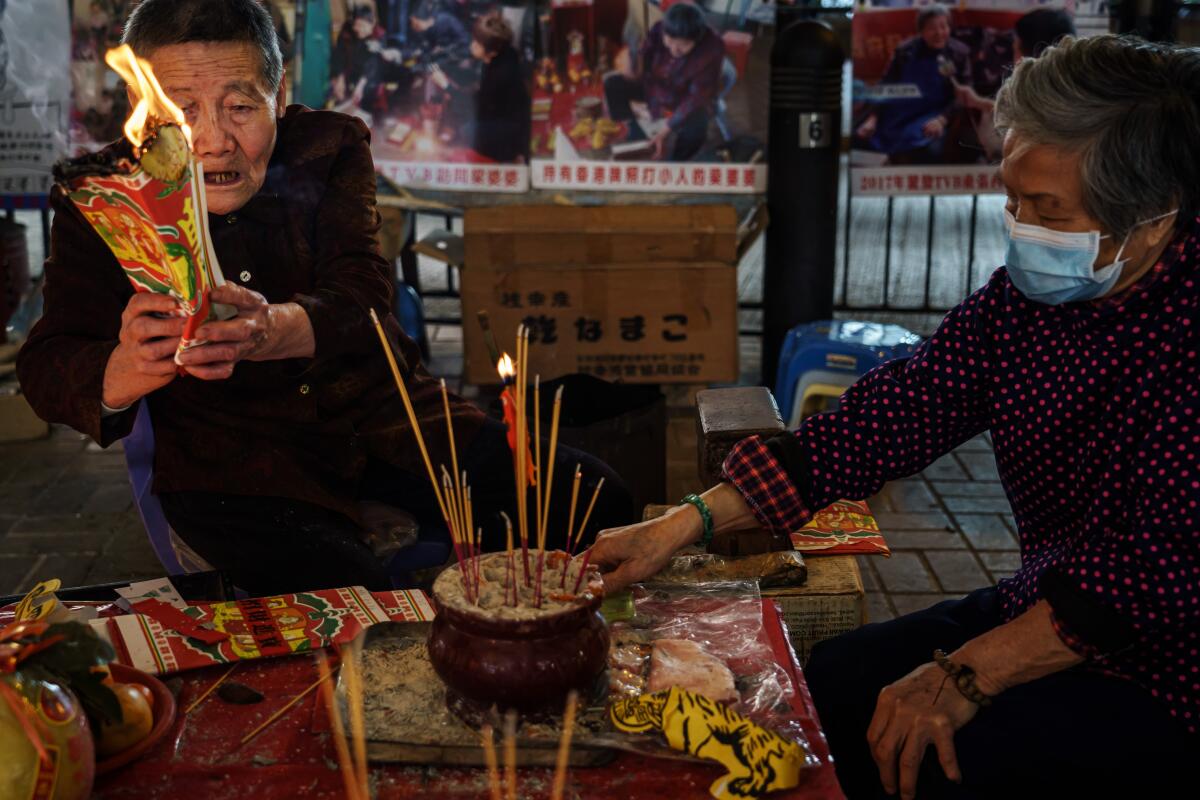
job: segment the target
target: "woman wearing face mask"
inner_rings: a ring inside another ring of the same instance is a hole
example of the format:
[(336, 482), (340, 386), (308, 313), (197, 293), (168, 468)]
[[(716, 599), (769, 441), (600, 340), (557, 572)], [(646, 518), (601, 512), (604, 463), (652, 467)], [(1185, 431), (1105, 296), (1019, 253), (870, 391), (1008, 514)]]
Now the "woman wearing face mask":
[(996, 118), (1005, 135), (1001, 173), (1007, 190), (1009, 243), (1005, 266), (947, 317), (913, 357), (874, 369), (845, 394), (837, 411), (809, 418), (791, 435), (739, 442), (725, 464), (726, 481), (658, 521), (606, 532), (592, 550), (612, 589), (653, 574), (679, 546), (757, 523), (778, 531), (794, 531), (834, 499), (870, 497), (888, 481), (914, 474), (968, 439), (988, 430), (1019, 533), (1022, 567), (1013, 577), (960, 599), (818, 644), (805, 671), (847, 796), (1060, 797), (1172, 796), (1157, 789), (1187, 785), (1180, 773), (1200, 750), (1200, 569), (1200, 269), (1200, 51), (1106, 36), (1063, 43), (1019, 64), (997, 98)]

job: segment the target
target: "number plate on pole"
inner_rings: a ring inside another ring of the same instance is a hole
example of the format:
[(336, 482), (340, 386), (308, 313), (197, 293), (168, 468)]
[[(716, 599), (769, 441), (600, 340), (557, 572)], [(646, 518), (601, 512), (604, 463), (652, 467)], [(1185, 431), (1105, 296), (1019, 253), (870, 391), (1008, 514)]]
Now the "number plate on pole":
[(799, 114), (799, 147), (811, 149), (831, 147), (834, 139), (833, 115), (828, 112), (807, 112)]

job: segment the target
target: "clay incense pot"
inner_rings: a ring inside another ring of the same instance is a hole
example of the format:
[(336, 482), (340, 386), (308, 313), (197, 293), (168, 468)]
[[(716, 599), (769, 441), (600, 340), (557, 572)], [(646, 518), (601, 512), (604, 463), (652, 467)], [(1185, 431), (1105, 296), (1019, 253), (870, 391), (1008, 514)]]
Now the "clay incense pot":
[[(461, 586), (461, 571), (457, 565), (447, 569), (434, 585), (433, 598), (437, 608), (428, 643), (430, 662), (449, 690), (481, 706), (524, 711), (561, 711), (570, 689), (588, 698), (605, 667), (609, 643), (608, 629), (598, 610), (603, 599), (602, 582), (592, 567), (577, 602), (530, 612), (523, 618), (518, 618), (516, 609), (475, 607), (444, 591), (451, 582)], [(558, 591), (560, 572), (553, 572), (553, 591)], [(483, 559), (504, 558), (504, 554), (494, 554)], [(572, 588), (572, 580), (567, 581), (567, 592)]]

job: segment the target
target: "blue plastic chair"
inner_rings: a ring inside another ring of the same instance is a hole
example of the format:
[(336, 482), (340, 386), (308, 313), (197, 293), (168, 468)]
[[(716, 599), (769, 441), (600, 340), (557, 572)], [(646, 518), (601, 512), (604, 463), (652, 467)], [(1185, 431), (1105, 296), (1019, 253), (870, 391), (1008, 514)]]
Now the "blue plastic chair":
[(396, 281), (395, 288), (394, 307), (393, 311), (403, 331), (418, 344), (423, 358), (428, 361), (430, 354), (429, 344), (427, 338), (422, 300), (413, 286), (401, 281)]
[[(122, 441), (135, 504), (155, 554), (169, 576), (212, 570), (211, 566), (174, 533), (165, 517), (160, 501), (153, 492), (154, 438), (150, 412), (146, 401), (142, 400), (139, 405), (132, 432)], [(417, 542), (397, 552), (388, 563), (387, 567), (393, 588), (406, 588), (416, 585), (415, 571), (435, 567), (446, 563), (451, 555), (450, 532), (435, 526), (424, 526), (419, 529)]]
[(209, 570), (213, 568), (185, 544), (171, 529), (157, 497), (153, 492), (154, 438), (150, 413), (146, 400), (141, 400), (139, 404), (132, 432), (122, 441), (135, 504), (156, 555), (169, 576), (173, 576)]
[(887, 361), (912, 355), (921, 341), (920, 337), (901, 326), (859, 321), (826, 320), (802, 324), (790, 330), (785, 338), (778, 363), (775, 391), (781, 413), (790, 428), (797, 426), (804, 417), (825, 409), (862, 375)]

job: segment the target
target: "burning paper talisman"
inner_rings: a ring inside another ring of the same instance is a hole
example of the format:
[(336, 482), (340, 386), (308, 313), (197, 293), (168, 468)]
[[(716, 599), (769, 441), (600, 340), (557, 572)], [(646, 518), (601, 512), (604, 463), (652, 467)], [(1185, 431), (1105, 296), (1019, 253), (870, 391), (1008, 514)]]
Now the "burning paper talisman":
[(126, 139), (102, 152), (58, 163), (54, 178), (114, 254), (136, 291), (169, 294), (179, 303), (179, 314), (187, 319), (177, 354), (202, 343), (194, 338), (197, 328), (211, 316), (210, 291), (225, 282), (210, 242), (202, 166), (191, 153), (191, 132), (180, 109), (163, 92), (147, 62), (136, 57), (127, 44), (106, 53), (106, 62), (126, 80), (136, 93), (138, 101), (124, 128)]

